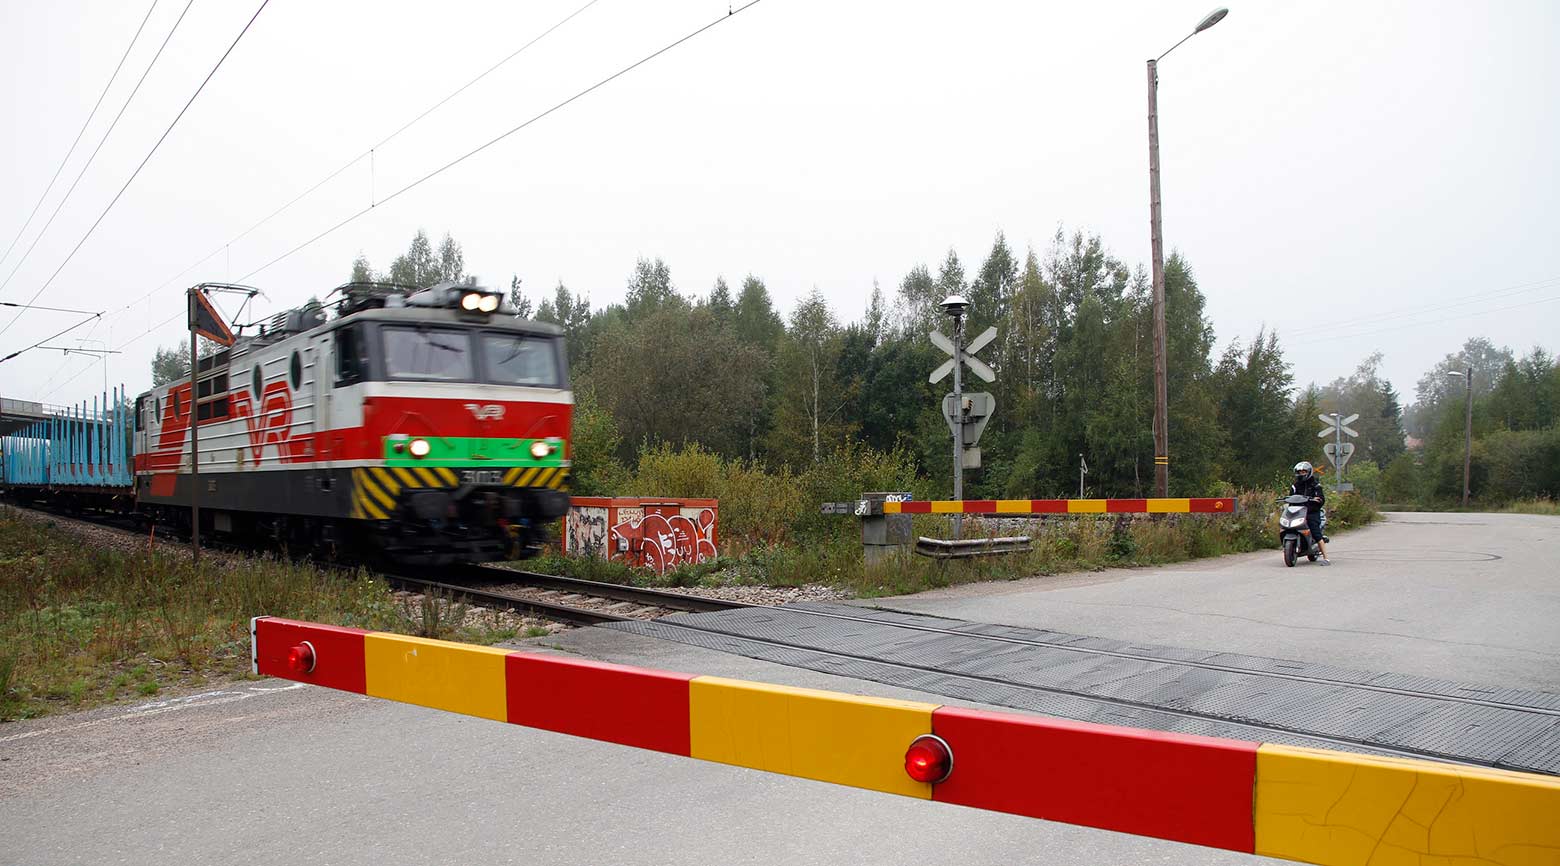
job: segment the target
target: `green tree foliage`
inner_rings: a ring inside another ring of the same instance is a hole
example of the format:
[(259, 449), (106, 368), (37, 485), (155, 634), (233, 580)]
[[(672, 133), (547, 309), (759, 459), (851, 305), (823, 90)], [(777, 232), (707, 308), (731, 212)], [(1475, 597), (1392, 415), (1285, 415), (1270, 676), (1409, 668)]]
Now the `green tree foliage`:
[(1448, 401), (1454, 401), (1461, 405), (1465, 386), (1463, 378), (1448, 375), (1453, 372), (1462, 373), (1471, 368), (1473, 372), (1473, 390), (1476, 397), (1481, 397), (1489, 393), (1513, 356), (1509, 349), (1495, 347), (1486, 337), (1470, 338), (1459, 351), (1448, 355), (1418, 380), (1416, 387), (1416, 402), (1409, 413), (1408, 426), (1411, 434), (1421, 438), (1429, 432), (1432, 424)]
[(651, 260), (639, 259), (628, 282), (625, 308), (628, 318), (635, 319), (644, 317), (666, 308), (676, 306), (686, 306), (686, 302), (677, 295), (667, 266), (661, 258)]
[(707, 304), (713, 314), (724, 324), (729, 324), (733, 321), (734, 305), (729, 286), (723, 277), (717, 277), (716, 282), (710, 293)]
[[(180, 379), (188, 378), (190, 370), (188, 343), (169, 347), (157, 347), (151, 364), (152, 380), (152, 387), (156, 388)], [(218, 344), (202, 337), (198, 338), (197, 352), (202, 359), (223, 348)], [(318, 306), (318, 300), (311, 298), (311, 302)]]
[(576, 390), (570, 449), (572, 490), (576, 495), (593, 496), (621, 495), (629, 473), (618, 457), (623, 442), (613, 415), (600, 404), (592, 390)]
[(410, 243), (407, 251), (396, 258), (387, 272), (381, 273), (375, 271), (366, 255), (360, 253), (353, 262), (350, 280), (356, 282), (382, 281), (418, 287), (426, 287), (445, 281), (459, 281), (466, 278), (463, 250), (447, 232), (436, 251), (424, 230), (419, 229)]
[(841, 442), (850, 425), (841, 421), (841, 413), (852, 400), (855, 390), (849, 382), (841, 381), (837, 361), (845, 346), (844, 333), (820, 292), (815, 288), (794, 310), (779, 356), (779, 385), (776, 424), (768, 450), (794, 464), (820, 461), (824, 455), (825, 429), (829, 429), (828, 440)]
[(554, 297), (541, 300), (535, 314), (535, 320), (557, 324), (565, 330), (567, 352), (571, 363), (582, 370), (587, 362), (587, 329), (593, 317), (588, 298), (582, 295), (574, 295), (561, 280), (554, 291)]
[(1216, 375), (1216, 388), (1222, 395), (1218, 410), (1219, 425), (1231, 433), (1223, 468), (1225, 478), (1240, 487), (1258, 487), (1268, 483), (1281, 471), (1302, 459), (1311, 459), (1310, 449), (1298, 450), (1295, 411), (1290, 399), (1294, 380), (1279, 348), (1277, 333), (1259, 333), (1248, 346), (1231, 345), (1221, 358)]
[(158, 347), (155, 351), (151, 366), (152, 374), (152, 388), (160, 387), (181, 378), (189, 377), (188, 347), (174, 347)]
[(525, 295), (522, 286), (522, 279), (517, 275), (512, 275), (508, 295), (508, 302), (513, 311), (513, 315), (518, 318), (530, 318), (533, 313), (533, 304), (531, 299)]
[(616, 420), (627, 450), (665, 442), (676, 444), (700, 442), (723, 454), (741, 453), (746, 443), (747, 418), (762, 398), (763, 356), (751, 347), (742, 345), (730, 331), (722, 327), (708, 309), (669, 304), (636, 319), (621, 319), (596, 336), (585, 381)]
[[(681, 296), (662, 258), (639, 259), (628, 276), (625, 302), (593, 310), (587, 297), (559, 283), (549, 297), (525, 298), (518, 275), (510, 283), (511, 305), (565, 330), (575, 392), (576, 490), (597, 493), (622, 492), (632, 476), (668, 495), (697, 488), (787, 504), (851, 498), (867, 489), (868, 475), (843, 477), (833, 467), (886, 463), (876, 489), (908, 488), (925, 497), (951, 494), (952, 443), (940, 405), (951, 381), (927, 381), (946, 356), (927, 338), (933, 328), (952, 334), (940, 304), (951, 293), (969, 299), (966, 339), (995, 326), (998, 338), (979, 355), (998, 372), (993, 384), (966, 376), (966, 390), (990, 390), (998, 407), (981, 440), (983, 467), (964, 473), (966, 497), (1013, 498), (1077, 496), (1079, 457), (1087, 460), (1086, 496), (1146, 496), (1153, 492), (1153, 293), (1146, 271), (1118, 260), (1096, 234), (1059, 228), (1042, 250), (1014, 250), (999, 231), (972, 273), (952, 248), (935, 265), (910, 267), (888, 299), (875, 280), (851, 305), (856, 321), (843, 321), (815, 288), (783, 317), (765, 280), (749, 273), (738, 285), (718, 276), (703, 299)], [(1560, 363), (1542, 348), (1520, 358), (1482, 339), (1472, 339), (1418, 381), (1415, 406), (1405, 411), (1376, 354), (1335, 382), (1299, 388), (1276, 334), (1266, 331), (1218, 350), (1191, 262), (1174, 251), (1164, 264), (1172, 495), (1207, 495), (1235, 488), (1277, 488), (1299, 459), (1325, 466), (1315, 415), (1332, 411), (1361, 415), (1351, 476), (1366, 491), (1398, 504), (1446, 504), (1461, 497), (1463, 447), (1463, 381), (1446, 373), (1474, 366), (1473, 489), (1477, 501), (1560, 494), (1554, 476), (1560, 407)], [(391, 267), (391, 278), (422, 284), (463, 277), (464, 255), (448, 235), (436, 249), (421, 231)], [(758, 537), (777, 537), (801, 524), (756, 513), (744, 517)], [(183, 374), (182, 351), (163, 350), (161, 378)], [(353, 278), (375, 277), (366, 255), (353, 261)], [(1405, 425), (1425, 441), (1405, 451)]]
[(1337, 412), (1344, 416), (1359, 414), (1359, 419), (1349, 425), (1360, 434), (1353, 442), (1356, 446), (1356, 461), (1368, 460), (1379, 466), (1387, 466), (1406, 449), (1401, 409), (1394, 388), (1377, 373), (1383, 357), (1379, 351), (1365, 358), (1351, 376), (1339, 379), (1321, 389), (1319, 397), (1320, 413)]

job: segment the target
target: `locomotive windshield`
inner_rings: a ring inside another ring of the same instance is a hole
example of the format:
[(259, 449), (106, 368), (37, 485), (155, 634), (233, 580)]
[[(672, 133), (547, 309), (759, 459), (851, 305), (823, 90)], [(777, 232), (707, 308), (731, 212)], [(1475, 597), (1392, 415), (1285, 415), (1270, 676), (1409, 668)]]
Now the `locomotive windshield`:
[(481, 335), (482, 351), (487, 381), (502, 384), (554, 387), (559, 384), (558, 363), (555, 339), (522, 334), (485, 332)]
[(388, 379), (470, 381), (474, 379), (469, 334), (461, 330), (402, 327), (386, 327), (382, 329), (385, 354), (385, 368)]
[(391, 380), (478, 382), (506, 385), (554, 388), (564, 386), (560, 340), (549, 335), (505, 331), (387, 325), (381, 327), (384, 377)]

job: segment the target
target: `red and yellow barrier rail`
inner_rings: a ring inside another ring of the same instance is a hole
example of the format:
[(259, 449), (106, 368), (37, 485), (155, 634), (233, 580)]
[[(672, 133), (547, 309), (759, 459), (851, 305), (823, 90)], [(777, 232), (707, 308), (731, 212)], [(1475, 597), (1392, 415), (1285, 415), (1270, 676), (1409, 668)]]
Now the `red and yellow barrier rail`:
[(1125, 513), (1234, 513), (1236, 506), (1235, 498), (1150, 498), (1146, 499), (1030, 499), (1008, 500), (948, 500), (883, 502), (883, 514), (1090, 514)]
[(262, 617), (251, 623), (255, 673), (609, 742), (872, 790), (1328, 866), (1410, 863), (1560, 865), (1560, 778), (1411, 760), (1384, 758), (1133, 729), (700, 676)]

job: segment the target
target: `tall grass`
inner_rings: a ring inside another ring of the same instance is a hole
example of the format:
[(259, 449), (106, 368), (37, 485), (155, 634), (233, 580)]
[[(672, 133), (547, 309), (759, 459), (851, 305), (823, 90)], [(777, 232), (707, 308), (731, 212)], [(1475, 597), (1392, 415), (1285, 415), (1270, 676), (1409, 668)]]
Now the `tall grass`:
[(285, 561), (208, 555), (198, 566), (180, 552), (149, 551), (139, 544), (128, 550), (93, 547), (62, 527), (0, 512), (0, 719), (28, 717), (123, 697), (154, 694), (164, 688), (243, 674), (249, 666), (248, 621), (255, 615), (274, 615), (363, 628), (479, 640), (512, 636), (461, 630), (464, 610), (434, 601), (421, 607), (401, 605), (383, 582), (365, 573), (348, 574)]

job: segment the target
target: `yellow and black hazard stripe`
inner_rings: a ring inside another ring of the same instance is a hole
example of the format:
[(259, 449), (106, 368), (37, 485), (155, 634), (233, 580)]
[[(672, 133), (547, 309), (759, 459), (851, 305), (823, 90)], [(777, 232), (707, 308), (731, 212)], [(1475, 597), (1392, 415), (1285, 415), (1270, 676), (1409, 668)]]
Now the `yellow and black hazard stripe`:
[(510, 469), (504, 474), (503, 482), (506, 486), (525, 487), (544, 487), (557, 490), (564, 488), (569, 472), (568, 467), (519, 467)]
[[(430, 489), (450, 489), (460, 486), (461, 480), (458, 471), (447, 467), (368, 467), (353, 469), (353, 494), (351, 516), (356, 519), (389, 520), (403, 490)], [(557, 490), (565, 489), (569, 472), (568, 467), (516, 467), (506, 471), (502, 480), (506, 486), (523, 487), (544, 487)]]

